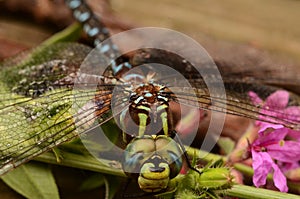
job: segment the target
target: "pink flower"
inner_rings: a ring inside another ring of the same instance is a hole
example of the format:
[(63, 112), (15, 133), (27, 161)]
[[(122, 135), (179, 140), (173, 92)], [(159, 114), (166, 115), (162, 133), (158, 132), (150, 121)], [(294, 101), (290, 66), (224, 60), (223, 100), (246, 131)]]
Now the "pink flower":
[[(273, 178), (275, 186), (282, 192), (287, 192), (288, 190), (286, 178), (283, 173), (284, 172), (292, 168), (299, 166), (298, 162), (300, 159), (300, 132), (295, 130), (289, 129), (280, 124), (276, 124), (259, 121), (256, 121), (256, 125), (260, 127), (257, 140), (251, 145), (251, 150), (253, 162), (252, 164), (254, 171), (253, 181), (254, 185), (258, 187), (265, 184), (268, 173), (273, 172)], [(270, 121), (276, 123), (276, 118), (281, 119), (286, 119), (296, 121), (300, 119), (300, 107), (293, 106), (287, 107), (289, 98), (289, 93), (286, 91), (277, 91), (272, 94), (264, 101), (258, 97), (256, 93), (252, 92), (248, 92), (253, 104), (262, 106), (260, 119)], [(269, 116), (275, 119), (270, 120)]]
[(289, 129), (285, 128), (280, 128), (282, 129), (277, 129), (271, 132), (267, 131), (270, 129), (260, 133), (258, 138), (251, 146), (251, 151), (253, 160), (252, 164), (254, 171), (253, 181), (254, 185), (258, 187), (265, 184), (266, 182), (267, 175), (273, 171), (273, 177), (275, 186), (282, 192), (287, 192), (288, 188), (287, 185), (286, 178), (283, 173), (284, 167), (280, 167), (283, 165), (287, 165), (288, 166), (293, 165), (300, 160), (300, 143), (296, 141), (290, 140), (285, 140), (286, 136), (288, 135)]
[(281, 192), (287, 192), (288, 190), (286, 178), (277, 165), (273, 162), (272, 158), (267, 154), (269, 153), (258, 153), (253, 150), (252, 151), (251, 150), (252, 154), (253, 161), (252, 165), (254, 170), (253, 182), (256, 187), (260, 187), (262, 185), (266, 184), (266, 179), (268, 174), (271, 170), (272, 168), (274, 171), (274, 177), (273, 175), (275, 187), (276, 186)]
[(283, 125), (281, 124), (273, 124), (278, 122), (276, 119), (282, 119), (294, 121), (300, 121), (300, 107), (296, 106), (291, 106), (287, 107), (289, 100), (289, 92), (282, 90), (278, 90), (267, 97), (265, 101), (264, 101), (255, 93), (251, 91), (248, 94), (253, 104), (262, 106), (261, 107), (261, 109), (259, 118), (263, 120), (267, 120), (275, 123), (269, 123), (260, 121), (256, 121), (256, 125), (260, 126), (260, 131), (263, 131), (268, 128), (272, 128), (277, 129), (283, 127)]

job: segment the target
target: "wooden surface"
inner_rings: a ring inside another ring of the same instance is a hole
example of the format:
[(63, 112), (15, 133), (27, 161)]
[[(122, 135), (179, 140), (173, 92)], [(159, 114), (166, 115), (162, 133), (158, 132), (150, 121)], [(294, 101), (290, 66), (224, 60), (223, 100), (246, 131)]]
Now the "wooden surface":
[(229, 0), (225, 1), (219, 0), (187, 0), (183, 1), (177, 0), (154, 0), (150, 1), (144, 0), (112, 0), (112, 8), (121, 16), (142, 26), (156, 26), (169, 28), (181, 31), (197, 39), (205, 44), (206, 37), (213, 39), (248, 45), (260, 49), (265, 49), (277, 55), (283, 55), (297, 60), (299, 64), (300, 58), (300, 1), (290, 0), (246, 0), (242, 1), (236, 0)]
[(267, 0), (263, 1), (257, 0), (243, 0), (245, 1), (231, 0), (224, 1), (218, 0), (187, 0), (183, 1), (175, 0), (155, 0), (151, 1), (141, 0), (111, 0), (111, 6), (115, 14), (121, 19), (132, 23), (137, 27), (149, 26), (169, 28), (186, 34), (199, 42), (216, 62), (221, 63), (229, 69), (238, 73), (243, 73), (245, 69), (251, 71), (254, 77), (274, 79), (275, 81), (288, 80), (291, 82), (282, 81), (278, 86), (300, 93), (300, 89), (298, 89), (300, 82), (300, 28), (299, 24), (300, 12), (300, 1), (288, 0)]

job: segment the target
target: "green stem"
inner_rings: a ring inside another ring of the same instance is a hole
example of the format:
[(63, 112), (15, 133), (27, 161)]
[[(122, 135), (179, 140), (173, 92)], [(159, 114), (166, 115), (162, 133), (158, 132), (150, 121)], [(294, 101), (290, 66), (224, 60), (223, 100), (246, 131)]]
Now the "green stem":
[(61, 42), (67, 42), (76, 41), (80, 36), (82, 30), (82, 26), (78, 23), (74, 23), (63, 30), (53, 35), (42, 43), (41, 45), (44, 46), (49, 46), (49, 45)]
[(191, 147), (185, 146), (187, 153), (190, 157), (197, 157), (195, 158), (201, 157), (201, 161), (202, 160), (206, 162), (216, 161), (222, 159), (224, 161), (226, 161), (226, 157), (219, 155), (211, 153), (208, 153), (208, 152), (197, 149)]
[(230, 189), (226, 190), (225, 195), (227, 196), (241, 198), (261, 199), (280, 199), (284, 198), (295, 199), (299, 199), (300, 197), (296, 195), (274, 191), (266, 189), (258, 188), (253, 187), (244, 185), (235, 185)]
[[(59, 162), (57, 162), (57, 157), (56, 159), (55, 155), (50, 152), (42, 154), (34, 159), (34, 160), (52, 164), (71, 167), (81, 169), (87, 170), (114, 175), (123, 177), (127, 177), (126, 176), (121, 169), (114, 168), (111, 166), (107, 166), (110, 165), (114, 165), (115, 163), (116, 162), (105, 160), (98, 160), (91, 156), (85, 156), (67, 152), (64, 151), (62, 155), (63, 155), (63, 159)], [(101, 162), (105, 162), (105, 164), (103, 163)]]
[[(253, 171), (252, 167), (246, 165), (241, 163), (234, 163), (233, 167), (237, 170), (248, 176), (251, 176), (249, 177), (253, 176), (254, 172), (254, 169)], [(270, 175), (269, 174), (267, 178), (270, 180), (272, 180), (272, 176)]]

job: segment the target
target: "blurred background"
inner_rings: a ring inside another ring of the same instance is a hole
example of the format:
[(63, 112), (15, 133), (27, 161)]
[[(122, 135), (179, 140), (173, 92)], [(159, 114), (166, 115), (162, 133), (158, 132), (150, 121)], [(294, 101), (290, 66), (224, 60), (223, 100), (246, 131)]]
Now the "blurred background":
[(121, 15), (143, 26), (157, 26), (169, 28), (184, 32), (190, 36), (205, 43), (206, 36), (216, 40), (220, 40), (249, 45), (261, 49), (265, 49), (276, 54), (283, 54), (294, 58), (300, 60), (300, 31), (299, 16), (300, 2), (296, 0), (267, 0), (263, 1), (257, 0), (246, 0), (242, 1), (234, 0), (221, 1), (197, 0), (176, 1), (170, 0), (156, 0), (152, 1), (130, 0), (126, 1), (122, 0), (111, 0), (112, 8)]
[[(96, 13), (102, 16), (104, 21), (114, 32), (135, 27), (151, 26), (168, 28), (183, 32), (200, 42), (214, 57), (219, 57), (223, 59), (228, 56), (232, 57), (231, 53), (238, 54), (242, 52), (248, 54), (244, 59), (254, 54), (256, 50), (265, 50), (271, 53), (274, 60), (279, 57), (288, 63), (300, 63), (300, 31), (299, 18), (300, 2), (296, 0), (246, 0), (242, 1), (234, 0), (221, 1), (216, 0), (212, 1), (208, 0), (188, 0), (184, 1), (174, 0), (154, 0), (150, 1), (142, 0), (102, 0), (92, 1), (88, 1)], [(62, 28), (71, 23), (72, 19), (69, 12), (65, 7), (62, 0), (1, 0), (0, 3), (1, 12), (0, 17), (0, 35), (1, 43), (5, 40), (11, 40), (26, 46), (33, 46), (38, 44), (54, 32)], [(222, 56), (223, 52), (226, 56)]]

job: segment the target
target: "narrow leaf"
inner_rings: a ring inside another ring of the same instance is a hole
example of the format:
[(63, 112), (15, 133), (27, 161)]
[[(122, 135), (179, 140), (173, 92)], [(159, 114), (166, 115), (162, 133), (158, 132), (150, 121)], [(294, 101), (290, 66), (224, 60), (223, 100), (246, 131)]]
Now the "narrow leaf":
[(87, 179), (81, 184), (80, 189), (82, 191), (86, 191), (94, 189), (99, 187), (103, 185), (104, 185), (104, 178), (103, 174), (99, 173), (95, 173), (95, 174), (91, 176)]
[(60, 199), (58, 189), (55, 182), (54, 178), (50, 169), (46, 164), (35, 162), (30, 162), (23, 165), (1, 177), (2, 180), (9, 186), (17, 192), (27, 198), (36, 199)]

